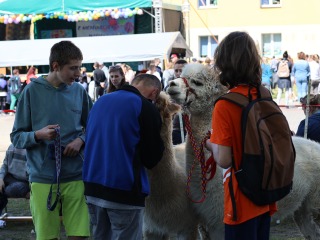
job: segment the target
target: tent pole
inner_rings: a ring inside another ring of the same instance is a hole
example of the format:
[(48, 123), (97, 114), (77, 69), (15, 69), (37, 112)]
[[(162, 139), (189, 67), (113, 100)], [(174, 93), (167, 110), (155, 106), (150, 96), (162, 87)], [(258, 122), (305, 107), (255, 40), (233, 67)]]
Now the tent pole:
[(181, 112), (178, 112), (179, 123), (180, 131), (181, 139), (181, 143), (184, 143), (185, 141), (184, 131), (184, 127), (183, 120)]
[(153, 0), (153, 6), (155, 14), (155, 33), (162, 33), (163, 31), (163, 21), (162, 17), (163, 13), (162, 10), (163, 4), (162, 0)]
[(304, 129), (304, 138), (307, 138), (308, 126), (308, 120), (310, 108), (310, 94), (311, 86), (311, 82), (312, 81), (308, 80), (308, 88), (307, 97), (306, 112), (305, 126)]

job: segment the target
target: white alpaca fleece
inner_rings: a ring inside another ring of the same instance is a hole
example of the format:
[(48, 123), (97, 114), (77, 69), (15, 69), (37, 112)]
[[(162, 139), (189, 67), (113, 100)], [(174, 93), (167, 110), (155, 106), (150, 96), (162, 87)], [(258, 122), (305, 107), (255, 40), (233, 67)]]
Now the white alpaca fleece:
[[(171, 81), (167, 90), (172, 99), (182, 105), (185, 113), (189, 114), (193, 137), (198, 145), (200, 143), (211, 129), (211, 119), (214, 102), (219, 96), (226, 92), (226, 88), (223, 87), (217, 79), (212, 69), (200, 64), (188, 64), (184, 67), (181, 78)], [(214, 179), (208, 182), (206, 189), (206, 199), (201, 203), (192, 203), (192, 207), (196, 213), (201, 219), (201, 221), (205, 226), (211, 239), (224, 239), (223, 208), (223, 190), (222, 169), (218, 167)], [(194, 169), (191, 178), (191, 198), (196, 201), (201, 199), (203, 195), (201, 188), (201, 169), (198, 163)], [(185, 172), (188, 174), (196, 157), (188, 135), (187, 136), (184, 159), (186, 166)], [(211, 153), (205, 150), (205, 158), (208, 159)], [(181, 149), (179, 149), (177, 158), (181, 161)], [(184, 82), (182, 78), (186, 79), (189, 86), (189, 90)]]
[(278, 202), (278, 212), (274, 214), (273, 219), (283, 219), (289, 216), (294, 218), (294, 220), (303, 235), (307, 239), (316, 240), (320, 239), (320, 228), (314, 220), (314, 215), (318, 215), (320, 204), (320, 144), (311, 140), (299, 137), (293, 137), (293, 143), (295, 147), (296, 153), (295, 167), (294, 171), (293, 186), (291, 193)]
[[(293, 141), (296, 151), (296, 158), (292, 192), (283, 199), (278, 202), (278, 211), (273, 217), (273, 219), (282, 219), (292, 215), (303, 236), (307, 239), (317, 240), (320, 239), (320, 231), (319, 226), (313, 221), (313, 212), (319, 208), (320, 204), (320, 144), (303, 138), (293, 137)], [(211, 120), (214, 101), (227, 90), (220, 84), (212, 70), (200, 64), (189, 64), (185, 66), (181, 76), (186, 79), (190, 88), (187, 87), (182, 78), (171, 81), (167, 91), (172, 99), (183, 106), (183, 111), (189, 114), (193, 134), (198, 144), (211, 128)], [(218, 167), (215, 177), (207, 184), (207, 199), (202, 203), (194, 203), (192, 206), (196, 213), (200, 216), (202, 221), (206, 226), (210, 239), (224, 239), (223, 216), (223, 195), (222, 172)], [(201, 170), (198, 164), (193, 173), (191, 181), (192, 196), (195, 200), (200, 199), (202, 195), (199, 176)], [(185, 154), (186, 172), (188, 173), (195, 158), (194, 150), (187, 135), (187, 141), (185, 147)], [(177, 153), (177, 157), (179, 161), (183, 161), (182, 151), (181, 147)], [(206, 160), (209, 156), (209, 152), (205, 152)]]
[(148, 175), (150, 183), (150, 194), (146, 199), (146, 206), (144, 216), (144, 239), (165, 239), (173, 235), (178, 235), (179, 239), (197, 239), (197, 231), (198, 219), (192, 209), (191, 205), (186, 196), (186, 179), (187, 179), (184, 168), (177, 162), (174, 153), (174, 148), (172, 144), (172, 116), (180, 110), (180, 106), (171, 102), (169, 96), (162, 92), (156, 102), (156, 106), (158, 107), (162, 119), (161, 136), (164, 142), (165, 148), (162, 159), (153, 169), (148, 171)]

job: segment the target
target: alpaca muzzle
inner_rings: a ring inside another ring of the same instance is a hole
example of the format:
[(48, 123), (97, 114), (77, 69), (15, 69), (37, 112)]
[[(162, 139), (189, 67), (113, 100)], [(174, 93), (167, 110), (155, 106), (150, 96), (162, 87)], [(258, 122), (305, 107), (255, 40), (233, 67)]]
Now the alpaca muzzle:
[(195, 95), (197, 98), (197, 95), (194, 89), (190, 87), (186, 78), (182, 78), (183, 81), (186, 86), (187, 92), (186, 90), (186, 95), (185, 102), (186, 102), (189, 95), (191, 93)]

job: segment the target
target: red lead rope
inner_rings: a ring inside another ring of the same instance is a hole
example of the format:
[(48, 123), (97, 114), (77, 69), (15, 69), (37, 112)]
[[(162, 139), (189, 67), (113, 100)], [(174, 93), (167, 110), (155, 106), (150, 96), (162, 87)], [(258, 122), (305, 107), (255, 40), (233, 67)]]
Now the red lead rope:
[[(187, 190), (186, 188), (188, 198), (193, 202), (196, 203), (201, 203), (205, 200), (206, 196), (206, 188), (207, 182), (213, 178), (215, 174), (216, 170), (216, 164), (212, 155), (210, 157), (207, 161), (205, 161), (204, 156), (204, 151), (203, 149), (206, 141), (210, 136), (210, 132), (208, 132), (204, 139), (201, 142), (199, 148), (197, 145), (193, 135), (190, 122), (189, 117), (187, 114), (183, 114), (183, 116), (185, 123), (186, 129), (190, 140), (196, 157), (193, 162), (190, 170), (189, 171), (187, 181)], [(199, 161), (201, 168), (201, 178), (202, 198), (199, 200), (193, 200), (190, 193), (190, 183), (192, 174), (197, 161), (198, 160)], [(209, 172), (210, 174), (209, 178), (206, 176)]]

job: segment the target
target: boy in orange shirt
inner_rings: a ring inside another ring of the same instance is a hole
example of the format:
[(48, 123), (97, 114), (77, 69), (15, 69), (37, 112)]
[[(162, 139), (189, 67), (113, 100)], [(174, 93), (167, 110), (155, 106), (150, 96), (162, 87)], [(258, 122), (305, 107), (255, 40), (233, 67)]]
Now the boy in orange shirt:
[[(207, 142), (207, 148), (213, 152), (214, 158), (218, 165), (224, 169), (224, 212), (225, 234), (225, 240), (268, 240), (270, 229), (270, 215), (276, 211), (276, 204), (260, 206), (256, 205), (242, 193), (238, 186), (232, 165), (232, 157), (238, 170), (242, 156), (242, 146), (241, 117), (242, 109), (238, 106), (225, 100), (220, 100), (215, 106), (212, 116), (212, 132), (211, 137)], [(260, 58), (254, 42), (250, 36), (244, 32), (232, 32), (220, 43), (215, 52), (215, 67), (220, 72), (219, 79), (222, 84), (228, 87), (230, 92), (236, 92), (249, 97), (249, 92), (254, 100), (257, 96), (257, 89), (261, 84), (261, 75)], [(230, 174), (232, 179), (232, 186), (236, 204), (236, 219), (235, 217), (234, 210), (231, 199), (229, 186)]]

